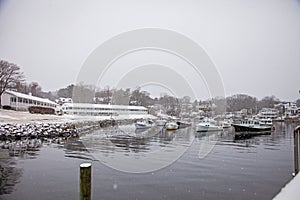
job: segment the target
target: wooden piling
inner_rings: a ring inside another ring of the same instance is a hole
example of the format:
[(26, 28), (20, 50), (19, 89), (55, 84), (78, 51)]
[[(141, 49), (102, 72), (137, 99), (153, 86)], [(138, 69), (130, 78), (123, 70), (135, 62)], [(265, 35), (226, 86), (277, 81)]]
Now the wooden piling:
[(297, 175), (299, 171), (299, 140), (300, 140), (299, 136), (300, 130), (300, 126), (299, 126), (295, 128), (294, 133), (294, 175)]
[(80, 165), (80, 187), (79, 196), (79, 200), (91, 200), (91, 168), (92, 164), (90, 163), (83, 163), (81, 164)]

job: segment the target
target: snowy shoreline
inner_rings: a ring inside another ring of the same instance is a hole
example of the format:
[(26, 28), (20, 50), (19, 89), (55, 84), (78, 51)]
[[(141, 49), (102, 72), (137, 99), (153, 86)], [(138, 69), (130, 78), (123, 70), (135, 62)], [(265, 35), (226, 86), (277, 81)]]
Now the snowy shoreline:
[(0, 139), (3, 140), (11, 139), (34, 138), (43, 138), (66, 137), (79, 137), (81, 134), (93, 129), (96, 129), (110, 126), (114, 126), (118, 124), (124, 123), (128, 124), (133, 122), (138, 119), (149, 118), (156, 118), (151, 115), (135, 115), (113, 116), (115, 117), (107, 116), (83, 116), (61, 115), (62, 116), (54, 115), (31, 114), (28, 112), (23, 112), (8, 110), (0, 110)]

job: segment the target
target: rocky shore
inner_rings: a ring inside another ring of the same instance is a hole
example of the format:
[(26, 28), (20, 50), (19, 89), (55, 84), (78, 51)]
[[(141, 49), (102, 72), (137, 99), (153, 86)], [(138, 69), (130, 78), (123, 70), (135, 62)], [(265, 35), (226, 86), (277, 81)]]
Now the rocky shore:
[(116, 121), (112, 119), (111, 120), (91, 121), (86, 121), (78, 122), (80, 121), (59, 123), (59, 122), (40, 123), (36, 123), (16, 124), (18, 123), (10, 124), (11, 123), (5, 124), (0, 124), (0, 140), (14, 139), (16, 140), (24, 138), (40, 138), (71, 137), (76, 137), (80, 136), (80, 134), (94, 129), (116, 125)]
[(146, 116), (139, 116), (141, 115), (133, 116), (129, 119), (122, 117), (112, 118), (109, 116), (96, 117), (82, 116), (74, 116), (62, 115), (64, 116), (51, 115), (31, 114), (27, 112), (21, 112), (8, 110), (4, 110), (0, 109), (0, 140), (13, 140), (41, 138), (56, 138), (61, 137), (65, 138), (74, 137), (80, 137), (80, 135), (92, 130), (101, 128), (123, 124), (128, 124), (133, 123), (137, 119), (142, 118), (146, 118), (151, 117), (150, 115)]

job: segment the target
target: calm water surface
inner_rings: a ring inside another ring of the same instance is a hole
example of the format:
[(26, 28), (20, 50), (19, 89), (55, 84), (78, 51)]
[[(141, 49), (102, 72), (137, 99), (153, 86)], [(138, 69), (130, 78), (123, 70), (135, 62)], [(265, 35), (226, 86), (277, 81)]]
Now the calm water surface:
[(230, 199), (272, 199), (292, 177), (293, 167), (293, 129), (297, 124), (291, 124), (277, 123), (275, 132), (270, 135), (259, 136), (243, 140), (234, 140), (234, 135), (230, 129), (224, 132), (196, 133), (193, 128), (182, 129), (172, 132), (167, 132), (156, 127), (150, 131), (136, 132), (132, 126), (122, 126), (94, 131), (83, 136), (79, 139), (64, 140), (60, 139), (50, 140), (29, 140), (10, 143), (6, 141), (0, 142), (0, 174), (1, 178), (0, 185), (0, 199), (78, 199), (79, 164), (87, 161), (92, 163), (93, 199)]

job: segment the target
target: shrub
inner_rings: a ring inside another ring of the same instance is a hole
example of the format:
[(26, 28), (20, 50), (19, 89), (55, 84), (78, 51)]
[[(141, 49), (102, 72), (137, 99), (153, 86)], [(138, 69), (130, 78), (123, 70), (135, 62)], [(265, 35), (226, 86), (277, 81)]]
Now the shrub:
[(31, 105), (28, 109), (28, 110), (30, 113), (41, 114), (55, 114), (55, 109), (50, 107), (33, 106), (32, 106)]
[(4, 109), (11, 110), (12, 109), (11, 106), (5, 105), (1, 107)]

